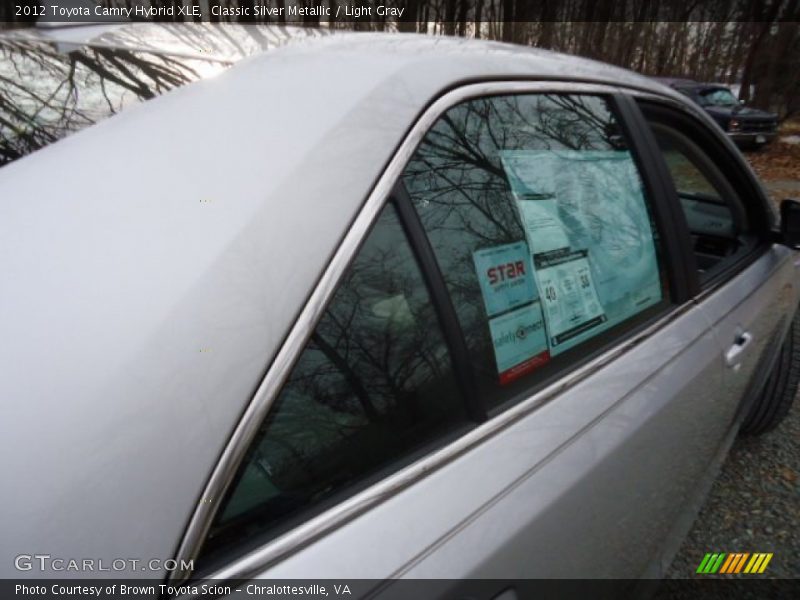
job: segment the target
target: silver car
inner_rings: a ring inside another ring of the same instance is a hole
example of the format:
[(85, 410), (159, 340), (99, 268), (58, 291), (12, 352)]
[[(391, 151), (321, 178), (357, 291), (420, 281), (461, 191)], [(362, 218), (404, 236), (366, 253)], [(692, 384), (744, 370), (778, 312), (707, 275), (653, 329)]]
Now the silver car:
[[(176, 586), (204, 580), (437, 578), (444, 595), (461, 579), (652, 578), (665, 572), (736, 433), (768, 431), (787, 413), (798, 383), (798, 261), (793, 249), (800, 239), (800, 205), (787, 200), (780, 220), (746, 161), (703, 111), (679, 93), (634, 73), (587, 60), (505, 44), (398, 34), (334, 34), (287, 28), (144, 24), (19, 30), (0, 35), (0, 270), (5, 280), (0, 300), (2, 431), (2, 577), (143, 577)], [(516, 593), (498, 582), (484, 597)]]

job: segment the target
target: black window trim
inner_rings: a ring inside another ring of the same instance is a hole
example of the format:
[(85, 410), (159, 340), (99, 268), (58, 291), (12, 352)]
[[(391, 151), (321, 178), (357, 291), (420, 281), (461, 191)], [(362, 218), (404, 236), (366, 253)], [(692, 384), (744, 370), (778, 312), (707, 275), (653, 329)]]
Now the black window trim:
[(648, 195), (652, 200), (656, 221), (663, 239), (670, 278), (670, 287), (673, 292), (673, 301), (677, 304), (681, 304), (699, 292), (699, 281), (687, 223), (681, 208), (673, 199), (677, 197), (672, 178), (660, 152), (655, 138), (641, 111), (631, 96), (626, 94), (619, 94), (615, 98), (627, 135), (635, 149), (633, 153), (641, 174)]
[[(390, 201), (403, 171), (427, 132), (447, 110), (467, 100), (495, 95), (526, 94), (579, 94), (606, 97), (618, 109), (617, 114), (632, 144), (632, 153), (637, 156), (643, 147), (631, 134), (630, 111), (622, 108), (625, 89), (605, 83), (551, 81), (500, 80), (468, 83), (446, 90), (425, 107), (398, 147), (351, 223), (289, 331), (225, 446), (206, 483), (174, 554), (179, 566), (165, 577), (171, 584), (192, 580), (194, 573), (181, 562), (196, 559), (218, 507), (203, 499), (223, 497), (258, 430), (337, 288), (340, 280), (366, 238), (385, 204)], [(234, 558), (229, 564), (212, 575), (215, 579), (236, 580), (253, 576), (271, 564), (282, 559), (452, 461), (553, 399), (642, 342), (692, 308), (690, 302), (677, 302), (680, 296), (642, 312), (648, 314), (621, 335), (572, 365), (568, 372), (561, 371), (556, 382), (550, 381), (531, 389), (528, 396), (496, 416), (482, 423), (453, 442), (388, 476), (384, 479), (248, 554)], [(641, 172), (643, 182), (648, 182), (653, 173)], [(666, 269), (671, 270), (675, 261), (667, 260)], [(409, 240), (416, 255), (418, 245)], [(420, 267), (425, 271), (425, 262), (420, 259)]]
[[(429, 301), (433, 305), (436, 323), (447, 350), (458, 395), (454, 404), (460, 404), (463, 409), (462, 418), (449, 424), (448, 428), (438, 432), (435, 438), (422, 442), (419, 446), (366, 474), (358, 480), (333, 492), (331, 496), (301, 509), (275, 525), (258, 532), (244, 546), (260, 547), (315, 516), (331, 508), (391, 474), (460, 437), (488, 418), (486, 412), (478, 401), (472, 385), (466, 346), (452, 305), (437, 266), (420, 220), (403, 188), (399, 181), (392, 194), (381, 207), (378, 217), (372, 223), (352, 258), (357, 258), (363, 246), (377, 226), (381, 215), (387, 207), (393, 207)], [(212, 574), (220, 564), (226, 564), (223, 553), (214, 551), (208, 563), (195, 567), (195, 575), (201, 579)], [(244, 515), (235, 517), (233, 527), (238, 528), (252, 516), (259, 514), (261, 507), (255, 507)], [(236, 487), (244, 474), (243, 470), (238, 469), (228, 488), (228, 492)], [(198, 558), (206, 559), (202, 546)]]
[(477, 396), (466, 341), (450, 296), (431, 245), (419, 216), (414, 207), (402, 180), (398, 180), (389, 201), (394, 203), (412, 251), (415, 256), (439, 320), (439, 324), (449, 351), (454, 375), (466, 409), (466, 414), (473, 422), (481, 423), (487, 420), (486, 407)]

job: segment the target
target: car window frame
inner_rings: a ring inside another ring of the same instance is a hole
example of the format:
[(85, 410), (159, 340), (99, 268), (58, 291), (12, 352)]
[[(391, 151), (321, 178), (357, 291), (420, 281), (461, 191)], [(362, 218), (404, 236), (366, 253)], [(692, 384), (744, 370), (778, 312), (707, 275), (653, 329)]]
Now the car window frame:
[[(494, 95), (527, 94), (595, 95), (607, 99), (630, 146), (659, 235), (670, 292), (654, 312), (625, 329), (624, 333), (598, 345), (552, 378), (530, 388), (522, 399), (487, 420), (478, 418), (472, 430), (392, 474), (243, 556), (236, 556), (226, 566), (206, 576), (216, 579), (246, 579), (398, 492), (451, 461), (554, 398), (620, 356), (691, 308), (690, 290), (686, 285), (684, 244), (674, 230), (674, 210), (663, 188), (651, 143), (642, 132), (637, 109), (626, 88), (600, 83), (507, 80), (466, 84), (446, 91), (430, 102), (415, 121), (354, 218), (287, 335), (230, 438), (205, 485), (204, 491), (188, 522), (176, 553), (178, 568), (167, 576), (171, 584), (193, 579), (194, 573), (183, 564), (196, 558), (216, 512), (214, 502), (203, 502), (204, 498), (223, 498), (258, 430), (336, 290), (341, 279), (387, 202), (394, 202), (432, 298), (448, 345), (457, 336), (453, 330), (454, 308), (447, 306), (449, 297), (443, 281), (435, 282), (436, 273), (429, 261), (433, 258), (425, 230), (414, 232), (413, 219), (401, 216), (408, 209), (417, 214), (409, 202), (406, 210), (397, 183), (424, 136), (447, 110), (465, 101)], [(455, 373), (460, 354), (461, 350), (450, 348)]]
[[(643, 186), (643, 198), (653, 219), (660, 246), (658, 250), (659, 272), (663, 270), (667, 280), (666, 293), (656, 305), (649, 307), (604, 331), (601, 335), (584, 340), (563, 354), (553, 358), (535, 380), (528, 378), (529, 382), (523, 389), (493, 406), (479, 399), (472, 398), (471, 402), (477, 403), (489, 418), (494, 418), (519, 402), (563, 378), (565, 374), (586, 363), (609, 347), (632, 335), (672, 305), (688, 298), (687, 274), (682, 271), (685, 264), (682, 254), (677, 260), (670, 255), (675, 252), (685, 253), (681, 238), (676, 235), (669, 200), (653, 182), (655, 165), (651, 163), (651, 155), (642, 147), (646, 142), (631, 125), (627, 96), (618, 92), (603, 94), (598, 93), (522, 92), (514, 94), (495, 92), (476, 97), (482, 99), (515, 95), (552, 95), (577, 96), (586, 95), (601, 98), (608, 102), (608, 109), (617, 121), (622, 134), (628, 143), (630, 153)], [(401, 178), (395, 186), (395, 200), (402, 200), (401, 205), (408, 204), (407, 211), (409, 219), (420, 232), (418, 238), (429, 256), (431, 276), (439, 279), (436, 285), (450, 294), (428, 235)], [(472, 362), (465, 340), (466, 336), (460, 333), (459, 342), (465, 345), (459, 354), (467, 359), (468, 363), (461, 370), (472, 370)], [(448, 310), (452, 310), (452, 318), (461, 326), (452, 301), (448, 296)]]
[[(771, 248), (775, 237), (776, 213), (760, 182), (745, 159), (728, 137), (704, 111), (675, 100), (646, 93), (631, 93), (635, 110), (641, 119), (642, 136), (651, 139), (651, 145), (657, 154), (654, 158), (663, 181), (662, 188), (669, 196), (669, 203), (673, 208), (674, 218), (685, 249), (684, 257), (693, 297), (697, 299), (707, 296), (740, 273)], [(728, 261), (707, 278), (700, 278), (692, 248), (688, 225), (669, 168), (650, 127), (650, 119), (645, 115), (649, 111), (656, 111), (664, 126), (674, 129), (698, 147), (724, 180), (725, 185), (734, 189), (744, 205), (751, 233), (757, 238), (753, 244), (733, 260)]]
[[(415, 265), (429, 304), (433, 309), (434, 314), (431, 323), (435, 322), (447, 351), (448, 362), (451, 368), (455, 397), (450, 408), (461, 407), (460, 418), (452, 420), (432, 438), (378, 466), (373, 471), (364, 473), (352, 482), (336, 489), (328, 496), (283, 517), (276, 524), (254, 534), (247, 544), (255, 548), (268, 543), (277, 537), (383, 479), (395, 471), (411, 463), (460, 437), (487, 419), (487, 413), (475, 402), (474, 389), (470, 385), (469, 372), (464, 371), (467, 361), (458, 359), (459, 353), (465, 346), (460, 343), (461, 332), (454, 318), (455, 313), (448, 311), (449, 300), (442, 295), (444, 288), (431, 272), (431, 265), (424, 253), (420, 252), (411, 233), (413, 226), (408, 223), (409, 213), (402, 209), (396, 195), (392, 194), (383, 204), (377, 217), (354, 254), (348, 266), (357, 260), (364, 246), (376, 230), (387, 208), (391, 208), (403, 233), (405, 243)], [(224, 549), (212, 556), (207, 564), (197, 572), (200, 577), (214, 571), (214, 567), (224, 563)], [(237, 467), (237, 471), (226, 493), (235, 488), (245, 472), (240, 469), (244, 460)], [(242, 515), (232, 520), (234, 529), (241, 526), (235, 522), (247, 522), (249, 515)], [(326, 309), (337, 300), (335, 291), (332, 300), (326, 305)], [(307, 345), (297, 357), (298, 361), (308, 349)], [(337, 282), (336, 291), (340, 290), (343, 280)]]

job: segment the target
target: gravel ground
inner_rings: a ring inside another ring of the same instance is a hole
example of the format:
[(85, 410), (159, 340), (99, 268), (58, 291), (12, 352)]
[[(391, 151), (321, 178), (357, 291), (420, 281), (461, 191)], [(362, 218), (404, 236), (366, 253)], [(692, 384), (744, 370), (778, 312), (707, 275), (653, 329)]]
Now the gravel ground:
[[(774, 578), (800, 578), (800, 398), (796, 398), (790, 413), (778, 428), (760, 437), (747, 437), (737, 439), (696, 521), (667, 573), (667, 578), (708, 577), (694, 574), (705, 552), (774, 552), (773, 557), (764, 575)], [(742, 577), (741, 574), (717, 577)]]

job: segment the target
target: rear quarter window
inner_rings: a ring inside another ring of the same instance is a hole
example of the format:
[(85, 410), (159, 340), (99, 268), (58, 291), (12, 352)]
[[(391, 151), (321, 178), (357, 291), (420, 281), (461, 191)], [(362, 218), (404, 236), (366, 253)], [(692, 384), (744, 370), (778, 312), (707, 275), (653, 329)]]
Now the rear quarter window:
[(201, 556), (201, 568), (277, 535), (309, 515), (347, 497), (382, 474), (393, 471), (467, 424), (466, 409), (454, 378), (449, 351), (419, 267), (392, 204), (388, 204), (347, 272), (264, 422), (220, 508)]

